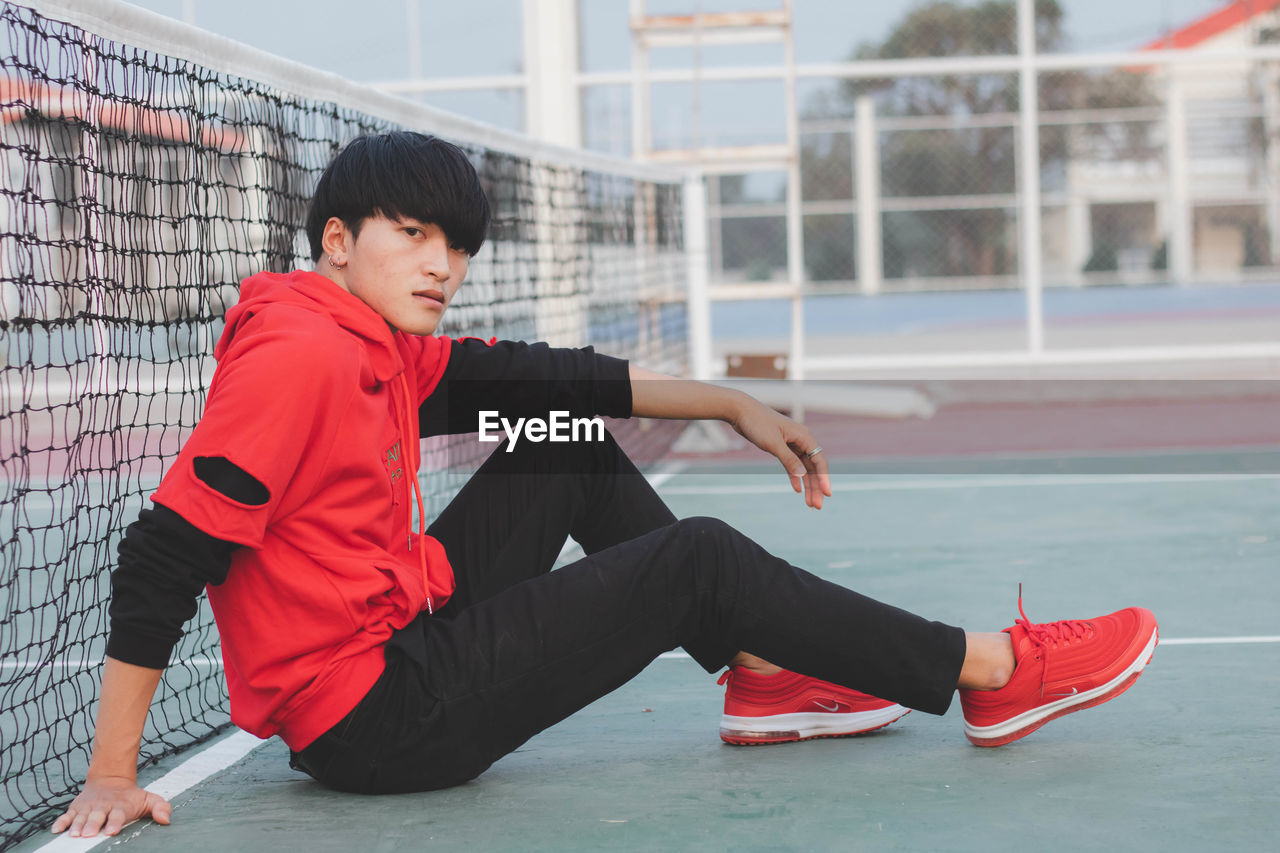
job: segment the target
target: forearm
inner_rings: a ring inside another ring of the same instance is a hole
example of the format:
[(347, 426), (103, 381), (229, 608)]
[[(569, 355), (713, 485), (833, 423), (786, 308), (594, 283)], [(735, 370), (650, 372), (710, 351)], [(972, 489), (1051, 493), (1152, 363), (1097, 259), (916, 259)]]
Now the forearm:
[(99, 699), (93, 751), (87, 776), (89, 780), (110, 776), (135, 779), (141, 740), (149, 708), (162, 674), (162, 670), (137, 666), (107, 657), (103, 670), (101, 694)]
[(739, 391), (692, 380), (678, 379), (629, 364), (632, 395), (632, 416), (642, 417), (696, 420), (701, 419), (715, 419), (736, 423), (745, 406), (755, 403), (754, 399)]

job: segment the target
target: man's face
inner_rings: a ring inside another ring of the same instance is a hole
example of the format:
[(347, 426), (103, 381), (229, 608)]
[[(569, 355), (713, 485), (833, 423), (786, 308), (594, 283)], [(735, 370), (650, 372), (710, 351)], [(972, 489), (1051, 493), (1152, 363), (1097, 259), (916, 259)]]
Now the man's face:
[(345, 287), (380, 315), (395, 329), (418, 335), (434, 334), (445, 310), (465, 278), (469, 267), (469, 256), (464, 250), (451, 247), (445, 233), (437, 225), (422, 223), (412, 219), (391, 220), (381, 215), (364, 219), (357, 238), (346, 232), (346, 263), (342, 271)]

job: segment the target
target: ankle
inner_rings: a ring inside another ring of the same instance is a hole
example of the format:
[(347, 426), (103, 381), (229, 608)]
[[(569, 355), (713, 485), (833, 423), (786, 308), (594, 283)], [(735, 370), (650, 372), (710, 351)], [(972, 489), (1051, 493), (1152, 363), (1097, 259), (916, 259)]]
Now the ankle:
[(1007, 633), (971, 633), (966, 635), (966, 654), (957, 686), (963, 689), (994, 690), (1004, 687), (1010, 680), (1016, 667), (1016, 659), (1013, 652), (1011, 639)]
[(729, 662), (729, 666), (746, 669), (758, 675), (767, 676), (774, 675), (783, 671), (781, 667), (774, 665), (763, 659), (745, 652), (740, 652)]

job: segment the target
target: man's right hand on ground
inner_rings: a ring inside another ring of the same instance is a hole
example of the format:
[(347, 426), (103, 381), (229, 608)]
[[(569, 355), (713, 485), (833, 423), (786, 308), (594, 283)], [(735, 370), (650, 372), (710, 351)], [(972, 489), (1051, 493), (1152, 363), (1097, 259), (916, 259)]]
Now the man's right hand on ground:
[(172, 809), (168, 801), (137, 786), (136, 780), (122, 777), (105, 777), (88, 781), (81, 792), (62, 815), (53, 824), (52, 831), (57, 834), (69, 829), (70, 837), (94, 837), (101, 831), (108, 836), (115, 836), (126, 824), (143, 817), (150, 817), (158, 823), (169, 825)]

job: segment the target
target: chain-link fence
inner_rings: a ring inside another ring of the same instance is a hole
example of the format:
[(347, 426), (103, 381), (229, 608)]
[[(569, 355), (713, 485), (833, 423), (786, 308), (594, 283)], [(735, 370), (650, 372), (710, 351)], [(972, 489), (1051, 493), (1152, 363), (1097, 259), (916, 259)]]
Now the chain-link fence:
[[(1190, 4), (1180, 19), (1167, 9), (1162, 27), (1145, 26), (1109, 37), (1098, 27), (1098, 10), (1076, 0), (925, 1), (901, 6), (881, 37), (858, 42), (838, 66), (795, 65), (793, 156), (799, 169), (748, 161), (740, 173), (724, 161), (745, 148), (776, 146), (776, 133), (736, 142), (704, 129), (702, 146), (686, 143), (690, 159), (707, 169), (710, 276), (726, 300), (760, 297), (804, 294), (808, 353), (846, 352), (850, 338), (832, 317), (854, 305), (822, 298), (938, 292), (992, 296), (960, 307), (984, 333), (938, 338), (927, 346), (935, 351), (1014, 348), (1215, 344), (1245, 340), (1276, 343), (1280, 323), (1280, 0)], [(880, 336), (859, 326), (858, 347), (872, 356), (917, 353), (917, 340), (903, 330), (960, 326), (945, 314), (961, 304), (934, 302)], [(1133, 323), (1155, 314), (1168, 321), (1158, 333)], [(773, 347), (796, 346), (762, 329), (739, 337), (773, 337)], [(1032, 11), (1033, 27), (1020, 33), (1020, 14)], [(1213, 318), (1229, 318), (1234, 327), (1209, 328)], [(761, 87), (760, 112), (773, 108)], [(787, 239), (797, 218), (800, 238)]]
[[(1280, 60), (1244, 58), (1232, 63), (1102, 66), (1040, 72), (1037, 76), (1042, 233), (1039, 247), (1046, 286), (1247, 281), (1276, 278), (1280, 240)], [(1019, 92), (1017, 74), (973, 72), (821, 81), (808, 87), (801, 109), (799, 146), (806, 281), (817, 290), (857, 292), (1018, 287)], [(1017, 52), (1015, 3), (934, 3), (918, 6), (881, 42), (854, 51), (863, 62), (969, 56), (980, 66), (983, 57)], [(1182, 30), (1180, 47), (1216, 52), (1280, 41), (1280, 4), (1259, 1), (1227, 21), (1201, 21)], [(712, 272), (725, 282), (779, 277), (787, 267), (773, 240), (760, 240), (749, 255), (728, 252)], [(729, 239), (780, 217), (781, 187), (776, 198), (721, 207), (718, 227)], [(1065, 8), (1055, 1), (1037, 3), (1037, 48), (1059, 51)], [(879, 244), (858, 240), (859, 217), (879, 218)], [(858, 258), (858, 247), (878, 249), (879, 258)], [(859, 174), (874, 176), (873, 187), (858, 187)]]

